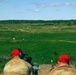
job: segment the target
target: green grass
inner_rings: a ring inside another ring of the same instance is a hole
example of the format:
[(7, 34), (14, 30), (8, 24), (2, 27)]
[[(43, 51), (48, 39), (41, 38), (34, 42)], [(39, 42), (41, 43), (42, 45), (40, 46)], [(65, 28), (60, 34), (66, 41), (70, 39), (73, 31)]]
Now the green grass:
[[(0, 71), (1, 72), (3, 68), (6, 63), (6, 62), (10, 60), (10, 55), (11, 51), (15, 48), (19, 48), (23, 50), (24, 53), (26, 53), (33, 58), (32, 62), (36, 62), (40, 64), (49, 64), (51, 59), (53, 59), (56, 64), (58, 59), (58, 58), (60, 54), (65, 53), (69, 55), (71, 59), (70, 59), (72, 64), (75, 65), (76, 65), (75, 60), (76, 62), (76, 26), (55, 26), (57, 27), (51, 26), (40, 26), (36, 25), (38, 26), (24, 25), (26, 24), (22, 25), (16, 24), (14, 25), (10, 24), (12, 25), (7, 24), (9, 25), (5, 24), (7, 25), (0, 25), (1, 29), (0, 30), (0, 63), (1, 61), (0, 68), (1, 66)], [(15, 38), (15, 40), (12, 39)], [(59, 29), (60, 27), (60, 31)]]

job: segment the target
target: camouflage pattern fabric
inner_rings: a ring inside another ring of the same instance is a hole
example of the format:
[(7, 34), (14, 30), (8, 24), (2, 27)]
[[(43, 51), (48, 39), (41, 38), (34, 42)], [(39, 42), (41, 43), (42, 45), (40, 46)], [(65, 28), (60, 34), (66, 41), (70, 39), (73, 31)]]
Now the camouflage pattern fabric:
[(32, 75), (32, 66), (27, 62), (23, 60), (18, 57), (16, 57), (14, 58), (7, 63), (4, 68), (3, 73), (5, 75)]
[(51, 71), (50, 71), (49, 75), (76, 75), (76, 72), (74, 68), (68, 65), (64, 65), (66, 66), (60, 66), (62, 67), (57, 66)]

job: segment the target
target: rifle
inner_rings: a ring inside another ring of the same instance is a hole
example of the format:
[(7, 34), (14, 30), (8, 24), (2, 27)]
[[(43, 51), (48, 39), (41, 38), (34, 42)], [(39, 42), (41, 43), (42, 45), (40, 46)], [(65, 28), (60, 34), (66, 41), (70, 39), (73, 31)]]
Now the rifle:
[(33, 75), (38, 75), (39, 64), (37, 63), (31, 63), (32, 61), (32, 57), (31, 57), (27, 55), (28, 56), (25, 56), (24, 60), (31, 64), (33, 67)]
[(26, 59), (27, 62), (31, 64), (32, 58), (33, 57), (27, 56)]
[(33, 75), (38, 75), (39, 64), (37, 63), (33, 63), (33, 67), (34, 71), (33, 70)]
[(32, 63), (32, 57), (31, 57), (27, 55), (24, 57), (24, 60), (31, 64), (32, 65), (31, 61)]
[(37, 63), (32, 63), (32, 57), (31, 57), (27, 55), (24, 57), (24, 60), (31, 64), (33, 68), (33, 75), (38, 75), (39, 64)]
[(53, 70), (55, 65), (54, 64), (53, 60), (51, 60), (51, 65), (52, 69), (51, 67), (50, 71)]

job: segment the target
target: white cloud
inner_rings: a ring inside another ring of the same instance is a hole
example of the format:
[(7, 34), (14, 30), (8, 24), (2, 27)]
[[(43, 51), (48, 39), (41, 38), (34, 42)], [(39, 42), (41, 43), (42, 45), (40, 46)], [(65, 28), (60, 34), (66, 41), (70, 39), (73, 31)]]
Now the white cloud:
[(34, 2), (31, 4), (33, 4), (40, 8), (44, 8), (48, 6), (44, 3), (38, 3)]
[(45, 3), (37, 3), (33, 2), (32, 4), (36, 5), (37, 7), (42, 8), (54, 7), (62, 6), (64, 4), (52, 3), (47, 4)]
[(54, 3), (56, 4), (48, 4), (49, 7), (55, 7), (62, 6), (62, 4)]
[[(68, 6), (74, 8), (76, 8), (76, 2), (75, 4), (67, 2), (65, 3), (39, 3), (33, 2), (32, 4), (36, 6), (38, 9), (43, 8), (47, 8), (54, 7), (54, 8), (58, 7), (58, 8), (63, 6), (67, 7)], [(31, 11), (39, 12), (39, 10), (33, 10)]]
[(68, 3), (70, 2), (60, 4), (58, 3), (47, 3), (49, 4), (43, 3), (38, 3), (35, 2), (31, 3), (38, 7), (40, 8), (44, 8), (53, 7), (65, 6), (69, 5), (67, 6), (71, 6), (76, 7), (76, 4)]
[(18, 14), (24, 13), (20, 11), (16, 11), (15, 13), (20, 13)]
[(43, 8), (48, 7), (44, 4), (39, 4), (40, 9), (41, 8)]
[(65, 5), (70, 5), (70, 3), (65, 3)]
[(40, 12), (40, 10), (36, 9), (26, 9), (33, 12)]
[(65, 5), (67, 5), (73, 8), (76, 8), (76, 4), (70, 3), (65, 3)]
[(39, 12), (39, 10), (37, 9), (33, 10), (36, 12)]

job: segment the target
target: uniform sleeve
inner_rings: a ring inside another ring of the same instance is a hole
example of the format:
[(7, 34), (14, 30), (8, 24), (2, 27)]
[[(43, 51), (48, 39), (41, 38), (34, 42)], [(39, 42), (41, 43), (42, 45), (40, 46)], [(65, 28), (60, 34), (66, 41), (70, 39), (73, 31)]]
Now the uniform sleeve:
[(30, 63), (26, 62), (29, 69), (29, 73), (32, 75), (33, 75), (33, 67)]

